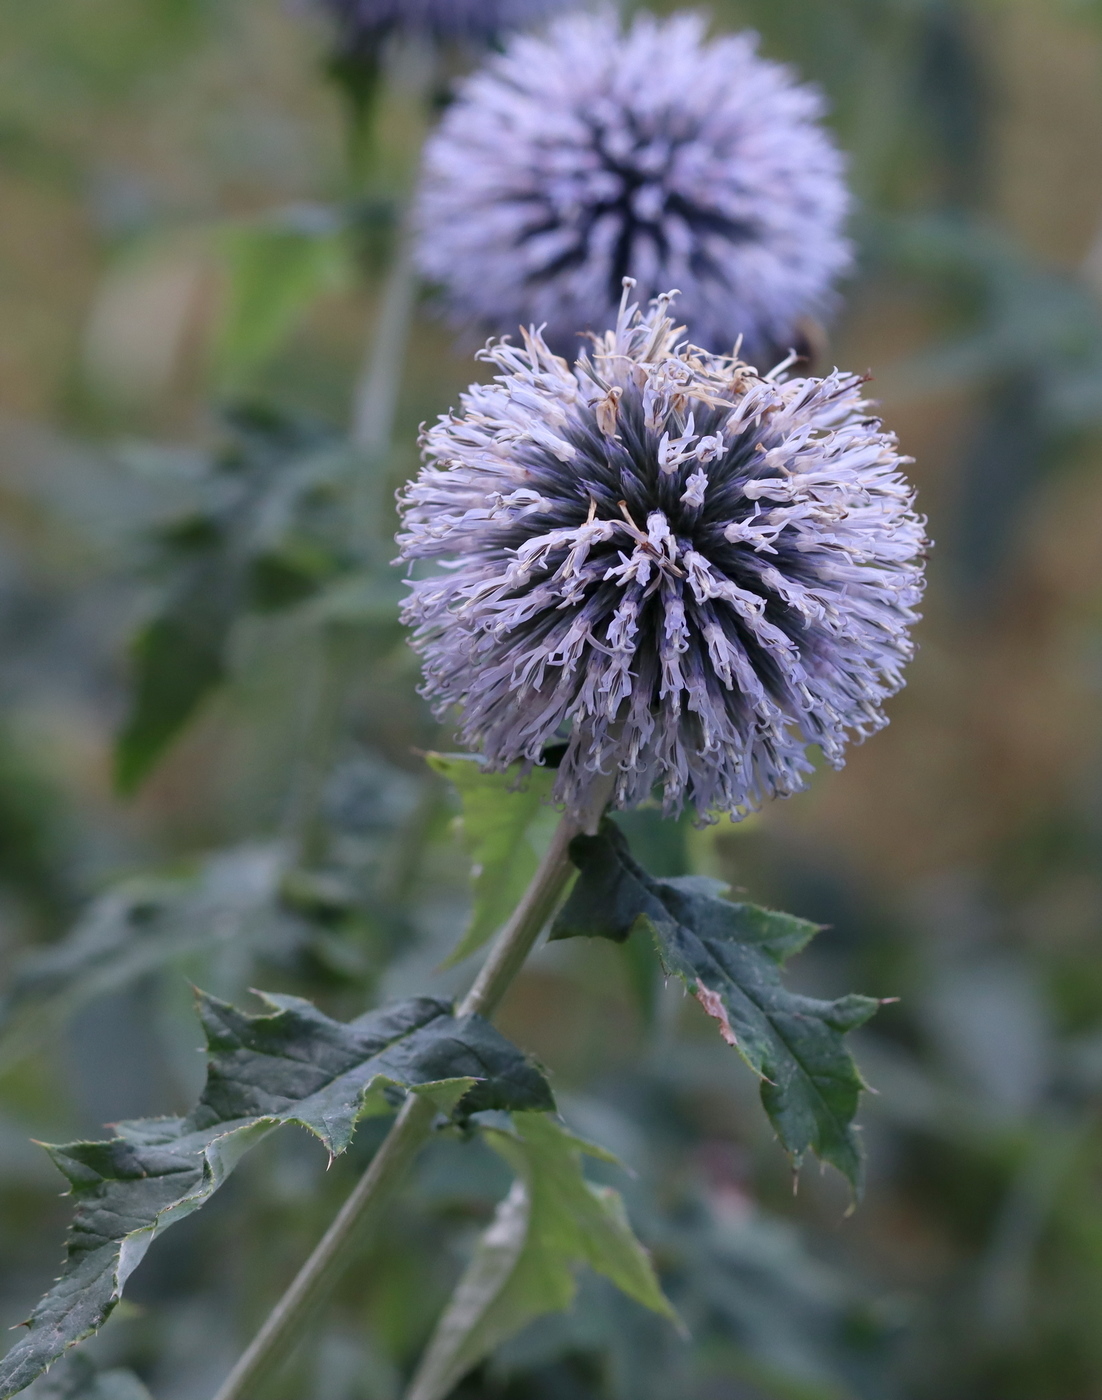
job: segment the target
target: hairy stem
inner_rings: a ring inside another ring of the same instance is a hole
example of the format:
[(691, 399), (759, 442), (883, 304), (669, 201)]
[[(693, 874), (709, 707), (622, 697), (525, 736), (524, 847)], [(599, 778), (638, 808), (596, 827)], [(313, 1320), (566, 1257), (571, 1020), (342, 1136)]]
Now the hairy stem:
[[(411, 1093), (363, 1177), (217, 1393), (216, 1400), (240, 1400), (300, 1336), (304, 1324), (336, 1283), (370, 1225), (378, 1218), (381, 1208), (407, 1176), (413, 1160), (431, 1133), (436, 1110), (427, 1098)], [(457, 1015), (492, 1015), (529, 954), (563, 892), (571, 872), (569, 844), (579, 832), (594, 825), (565, 815), (559, 822), (550, 845), (508, 924), (503, 928), (473, 986), (457, 1007)]]

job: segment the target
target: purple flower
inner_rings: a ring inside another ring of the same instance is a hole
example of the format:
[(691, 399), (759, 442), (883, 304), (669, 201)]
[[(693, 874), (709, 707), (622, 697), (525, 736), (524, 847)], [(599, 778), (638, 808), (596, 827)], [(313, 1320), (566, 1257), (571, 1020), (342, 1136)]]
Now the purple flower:
[(426, 35), (443, 40), (485, 40), (503, 32), (535, 22), (562, 6), (565, 0), (319, 0), (332, 15), (340, 28), (342, 47), (351, 50), (371, 46), (390, 33)]
[(667, 812), (690, 802), (702, 818), (718, 810), (741, 816), (765, 798), (798, 790), (812, 768), (805, 749), (814, 744), (838, 767), (847, 742), (884, 726), (883, 701), (900, 688), (922, 586), (924, 534), (896, 445), (861, 397), (861, 377), (835, 372), (821, 379), (764, 376), (735, 358), (713, 356), (680, 341), (661, 296), (646, 315), (627, 305), (627, 287), (618, 321), (571, 369), (531, 330), (521, 348), (498, 342), (480, 353), (498, 372), (490, 385), (474, 385), (423, 437), (425, 465), (402, 497), (401, 559), (439, 561), (442, 570), (412, 582), (404, 613), (425, 668), (424, 692), (441, 716), (456, 712), (461, 738), (497, 768), (540, 761), (547, 744), (565, 740), (555, 796), (575, 812), (585, 812), (601, 773), (616, 772), (615, 805), (629, 808), (660, 788)]
[(464, 84), (427, 148), (419, 215), (419, 259), (424, 274), (441, 284), (456, 319), (496, 333), (516, 331), (518, 324), (546, 324), (549, 343), (573, 357), (580, 329), (605, 329), (614, 322), (623, 276), (633, 276), (645, 298), (673, 285), (681, 289), (680, 310), (695, 341), (717, 351), (729, 351), (741, 334), (743, 356), (769, 364), (793, 344), (800, 318), (829, 309), (832, 283), (851, 263), (851, 247), (841, 231), (849, 207), (841, 156), (818, 121), (824, 105), (817, 90), (796, 83), (790, 69), (757, 56), (755, 36), (743, 34), (706, 41), (699, 15), (639, 16), (625, 33), (611, 14), (563, 16), (543, 38), (520, 36)]

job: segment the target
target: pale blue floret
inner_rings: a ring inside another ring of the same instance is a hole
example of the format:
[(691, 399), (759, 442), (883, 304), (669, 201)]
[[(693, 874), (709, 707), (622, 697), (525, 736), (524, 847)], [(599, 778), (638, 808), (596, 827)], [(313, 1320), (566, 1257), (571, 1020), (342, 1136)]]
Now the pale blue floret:
[(543, 37), (519, 36), (464, 84), (426, 148), (419, 212), (419, 260), (424, 275), (441, 285), (457, 323), (509, 334), (523, 324), (543, 324), (550, 345), (573, 357), (580, 329), (604, 330), (614, 322), (623, 276), (633, 276), (646, 299), (673, 285), (681, 289), (680, 313), (697, 344), (729, 352), (740, 335), (744, 358), (771, 363), (798, 339), (800, 319), (830, 310), (833, 284), (851, 263), (851, 247), (842, 231), (849, 207), (842, 157), (820, 123), (824, 104), (816, 88), (798, 84), (789, 68), (758, 56), (755, 35), (742, 34), (707, 40), (700, 15), (638, 16), (625, 32), (613, 13), (563, 15)]
[(713, 356), (682, 341), (662, 297), (644, 314), (625, 302), (616, 323), (572, 369), (532, 330), (519, 347), (497, 342), (481, 353), (497, 372), (490, 385), (471, 385), (460, 406), (424, 434), (424, 467), (402, 496), (401, 560), (437, 560), (441, 571), (413, 581), (404, 613), (425, 666), (424, 692), (441, 715), (457, 715), (461, 739), (496, 767), (539, 762), (549, 742), (566, 740), (555, 796), (576, 813), (586, 810), (602, 774), (615, 773), (614, 804), (629, 808), (658, 790), (669, 812), (691, 803), (703, 818), (720, 811), (736, 816), (804, 785), (812, 744), (839, 767), (847, 743), (884, 726), (883, 702), (900, 688), (921, 592), (925, 538), (896, 445), (861, 398), (861, 377), (836, 371), (820, 380), (764, 375), (732, 357)]

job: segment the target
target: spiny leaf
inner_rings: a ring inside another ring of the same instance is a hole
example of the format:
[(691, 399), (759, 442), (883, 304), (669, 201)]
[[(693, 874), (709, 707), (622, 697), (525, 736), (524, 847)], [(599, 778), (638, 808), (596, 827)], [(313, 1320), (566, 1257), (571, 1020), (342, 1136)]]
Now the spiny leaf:
[(52, 1159), (71, 1184), (77, 1207), (61, 1278), (36, 1307), (27, 1324), (29, 1330), (0, 1363), (0, 1400), (21, 1391), (68, 1348), (99, 1328), (117, 1303), (128, 1278), (157, 1234), (205, 1204), (249, 1148), (282, 1123), (296, 1123), (314, 1133), (333, 1154), (346, 1150), (360, 1118), (389, 1109), (396, 1090), (408, 1089), (428, 1095), (441, 1111), (463, 1115), (486, 1109), (547, 1110), (554, 1104), (544, 1077), (487, 1022), (476, 1016), (457, 1020), (446, 1003), (418, 997), (367, 1014), (348, 1024), (333, 1021), (300, 997), (264, 995), (269, 1010), (254, 1017), (207, 995), (198, 1002), (211, 1056), (206, 1085), (195, 1110), (187, 1117), (120, 1122), (112, 1140), (49, 1147)]
[(837, 1167), (859, 1193), (863, 1163), (853, 1121), (864, 1085), (843, 1040), (844, 1033), (862, 1025), (878, 1008), (877, 1000), (853, 994), (829, 1002), (791, 993), (781, 983), (780, 970), (789, 956), (801, 950), (819, 929), (805, 920), (718, 897), (719, 884), (693, 876), (657, 881), (633, 861), (623, 835), (613, 822), (605, 822), (597, 836), (578, 836), (571, 846), (571, 857), (582, 873), (552, 929), (552, 938), (599, 936), (622, 942), (640, 923), (650, 927), (666, 970), (679, 976), (719, 1027), (723, 1037), (761, 1079), (761, 1101), (779, 1137), (797, 1167), (808, 1150)]
[(461, 828), (472, 857), (473, 905), (468, 925), (460, 942), (444, 966), (454, 965), (481, 947), (511, 914), (538, 865), (538, 856), (532, 842), (533, 828), (542, 813), (550, 813), (549, 800), (555, 776), (550, 768), (535, 767), (525, 776), (518, 764), (503, 773), (488, 772), (479, 759), (470, 756), (432, 753), (425, 756), (430, 766), (456, 786), (462, 802)]
[(582, 1153), (613, 1161), (609, 1154), (572, 1135), (545, 1115), (518, 1112), (513, 1118), (515, 1133), (485, 1128), (486, 1139), (517, 1173), (517, 1180), (495, 1214), (433, 1335), (406, 1400), (443, 1400), (470, 1369), (537, 1316), (569, 1308), (576, 1292), (575, 1269), (584, 1263), (605, 1276), (636, 1301), (676, 1323), (676, 1315), (663, 1294), (645, 1250), (631, 1231), (618, 1192), (586, 1182), (581, 1167)]

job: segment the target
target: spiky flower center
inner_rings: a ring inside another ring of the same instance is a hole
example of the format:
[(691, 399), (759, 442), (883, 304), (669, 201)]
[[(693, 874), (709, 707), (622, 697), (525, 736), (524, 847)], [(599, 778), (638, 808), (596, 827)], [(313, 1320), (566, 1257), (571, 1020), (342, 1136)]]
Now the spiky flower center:
[(689, 796), (702, 814), (715, 807), (734, 813), (801, 785), (810, 742), (839, 764), (846, 742), (883, 725), (882, 701), (899, 687), (921, 585), (923, 535), (893, 440), (865, 410), (857, 375), (786, 381), (679, 343), (661, 298), (646, 317), (623, 305), (618, 323), (571, 372), (532, 334), (522, 350), (500, 343), (485, 353), (502, 372), (493, 386), (472, 386), (461, 413), (441, 421), (425, 437), (430, 463), (405, 494), (403, 556), (444, 560), (445, 573), (416, 582), (407, 612), (426, 660), (426, 692), (439, 706), (460, 705), (463, 736), (497, 763), (539, 760), (549, 740), (567, 738), (558, 795), (579, 805), (601, 768), (618, 767), (617, 801), (630, 806), (660, 783), (670, 808)]
[[(551, 643), (514, 669), (518, 703), (545, 686), (549, 669), (572, 669), (587, 646), (603, 647), (609, 656), (601, 707), (611, 719), (630, 693), (640, 645), (655, 649), (660, 663), (653, 700), (686, 695), (685, 652), (699, 650), (745, 720), (766, 697), (792, 714), (806, 707), (802, 670), (814, 664), (818, 633), (836, 634), (840, 618), (830, 585), (833, 570), (828, 564), (830, 526), (853, 507), (849, 485), (833, 478), (826, 463), (809, 472), (796, 458), (805, 443), (754, 417), (761, 396), (743, 395), (738, 411), (704, 404), (678, 412), (676, 383), (665, 393), (633, 386), (580, 407), (560, 436), (575, 472), (563, 474), (563, 450), (535, 447), (527, 461), (527, 485), (496, 502), (485, 542), (506, 564), (493, 592), (505, 607), (488, 628), (523, 633), (526, 643)], [(852, 544), (840, 550), (838, 565), (859, 562)], [(836, 384), (835, 399), (853, 390), (852, 378)]]
[(714, 236), (734, 245), (752, 242), (765, 236), (759, 220), (732, 216), (677, 187), (677, 172), (704, 138), (701, 121), (669, 109), (645, 116), (621, 113), (615, 122), (592, 111), (578, 112), (579, 125), (588, 135), (589, 159), (580, 160), (572, 178), (545, 182), (530, 198), (531, 221), (518, 234), (518, 245), (531, 250), (528, 282), (551, 281), (590, 262), (595, 253), (607, 267), (606, 284), (608, 302), (617, 303), (624, 278), (642, 267), (667, 267), (685, 233), (692, 243), (691, 267), (698, 278), (726, 283), (728, 271), (708, 245)]

